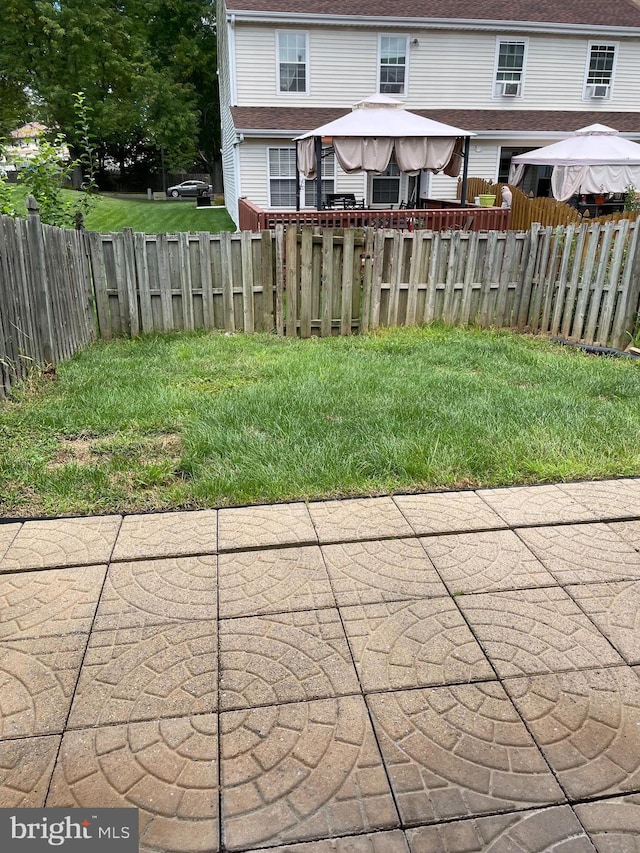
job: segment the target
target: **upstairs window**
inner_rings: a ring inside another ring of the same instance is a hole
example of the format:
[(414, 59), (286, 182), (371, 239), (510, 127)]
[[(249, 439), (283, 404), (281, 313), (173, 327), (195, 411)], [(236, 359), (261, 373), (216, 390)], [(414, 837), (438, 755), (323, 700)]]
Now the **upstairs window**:
[(585, 98), (590, 99), (606, 99), (610, 97), (616, 56), (617, 46), (613, 44), (592, 43), (589, 47), (585, 92)]
[(287, 31), (277, 32), (278, 72), (278, 90), (282, 93), (308, 93), (308, 37), (306, 33)]
[(408, 37), (379, 36), (379, 93), (392, 95), (396, 94), (407, 95), (407, 51)]
[(500, 40), (498, 44), (496, 70), (494, 89), (494, 96), (500, 98), (519, 97), (522, 92), (526, 42), (522, 41), (506, 41)]

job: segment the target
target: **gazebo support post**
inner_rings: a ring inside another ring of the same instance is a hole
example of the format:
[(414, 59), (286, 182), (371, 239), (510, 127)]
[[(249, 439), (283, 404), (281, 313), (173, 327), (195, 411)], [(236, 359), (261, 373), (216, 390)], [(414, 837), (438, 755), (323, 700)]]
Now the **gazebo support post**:
[(460, 203), (463, 208), (466, 204), (466, 199), (468, 179), (469, 156), (470, 152), (470, 137), (465, 137), (462, 184), (461, 189)]
[(296, 182), (296, 211), (299, 212), (300, 210), (300, 176), (298, 154), (298, 144), (296, 141), (295, 150), (295, 160)]
[(316, 207), (319, 212), (322, 208), (322, 137), (318, 136), (315, 139), (316, 167), (316, 178), (317, 182), (316, 193)]

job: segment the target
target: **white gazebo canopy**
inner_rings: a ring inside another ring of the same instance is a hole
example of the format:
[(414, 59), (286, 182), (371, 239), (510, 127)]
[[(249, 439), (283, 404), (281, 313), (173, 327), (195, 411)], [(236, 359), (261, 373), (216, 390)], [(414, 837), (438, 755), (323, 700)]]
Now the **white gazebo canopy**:
[(379, 174), (386, 170), (393, 154), (400, 171), (410, 174), (417, 174), (422, 170), (445, 173), (455, 177), (459, 174), (462, 163), (462, 138), (476, 135), (468, 131), (425, 118), (404, 109), (402, 103), (385, 95), (373, 95), (352, 107), (352, 112), (296, 138), (299, 170), (309, 179), (315, 178), (317, 169), (317, 139), (332, 144), (338, 161), (344, 172), (351, 173), (362, 171)]
[(577, 193), (622, 193), (631, 185), (640, 187), (640, 145), (622, 137), (617, 130), (600, 124), (594, 124), (576, 131), (571, 137), (545, 147), (514, 157), (509, 182), (515, 184), (520, 182), (526, 164), (554, 166), (551, 185), (554, 198), (565, 201)]

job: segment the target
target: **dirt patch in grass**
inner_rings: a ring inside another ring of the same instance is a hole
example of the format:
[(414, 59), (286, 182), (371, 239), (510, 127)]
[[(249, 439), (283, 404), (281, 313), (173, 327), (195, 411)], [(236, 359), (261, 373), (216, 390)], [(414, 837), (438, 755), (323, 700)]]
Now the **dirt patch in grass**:
[(155, 435), (142, 435), (135, 433), (116, 433), (105, 436), (93, 437), (60, 438), (53, 456), (47, 463), (46, 470), (53, 470), (71, 464), (78, 466), (96, 465), (116, 459), (127, 459), (143, 461), (166, 461), (178, 466), (182, 452), (182, 441), (180, 436), (174, 433)]

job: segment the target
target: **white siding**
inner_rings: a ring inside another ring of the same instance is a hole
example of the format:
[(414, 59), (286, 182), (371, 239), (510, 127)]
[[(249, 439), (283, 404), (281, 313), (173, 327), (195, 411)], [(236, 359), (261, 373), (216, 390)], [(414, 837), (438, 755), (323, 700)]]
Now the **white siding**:
[[(479, 177), (489, 181), (495, 181), (497, 177), (499, 160), (499, 145), (493, 142), (489, 143), (476, 142), (472, 140), (469, 161), (469, 177)], [(458, 179), (449, 177), (441, 173), (431, 176), (430, 197), (436, 199), (456, 199)]]
[(231, 102), (231, 72), (229, 60), (229, 36), (227, 27), (224, 3), (219, 3), (217, 21), (218, 78), (220, 98), (222, 159), (225, 205), (234, 222), (238, 225), (238, 182), (240, 176), (236, 174), (236, 160), (235, 149), (236, 135), (230, 110)]
[[(242, 195), (248, 197), (254, 204), (267, 209), (269, 205), (268, 168), (268, 147), (293, 147), (293, 143), (280, 139), (246, 139), (239, 147), (242, 181)], [(365, 190), (365, 174), (346, 175), (336, 162), (336, 192), (354, 193), (358, 199), (363, 198)]]
[[(498, 99), (493, 97), (496, 39), (493, 33), (441, 31), (408, 31), (399, 27), (397, 31), (419, 41), (409, 49), (408, 94), (404, 101), (408, 108), (419, 109), (456, 107), (463, 108), (594, 110), (640, 110), (640, 39), (616, 39), (619, 49), (612, 98), (604, 101), (583, 101), (584, 72), (589, 42), (588, 36), (529, 35), (522, 98)], [(309, 29), (310, 94), (279, 93), (277, 89), (275, 28), (252, 25), (237, 25), (238, 105), (329, 106), (347, 107), (374, 92), (377, 84), (378, 32), (374, 30), (319, 27)], [(521, 35), (504, 33), (499, 37), (519, 39)]]

